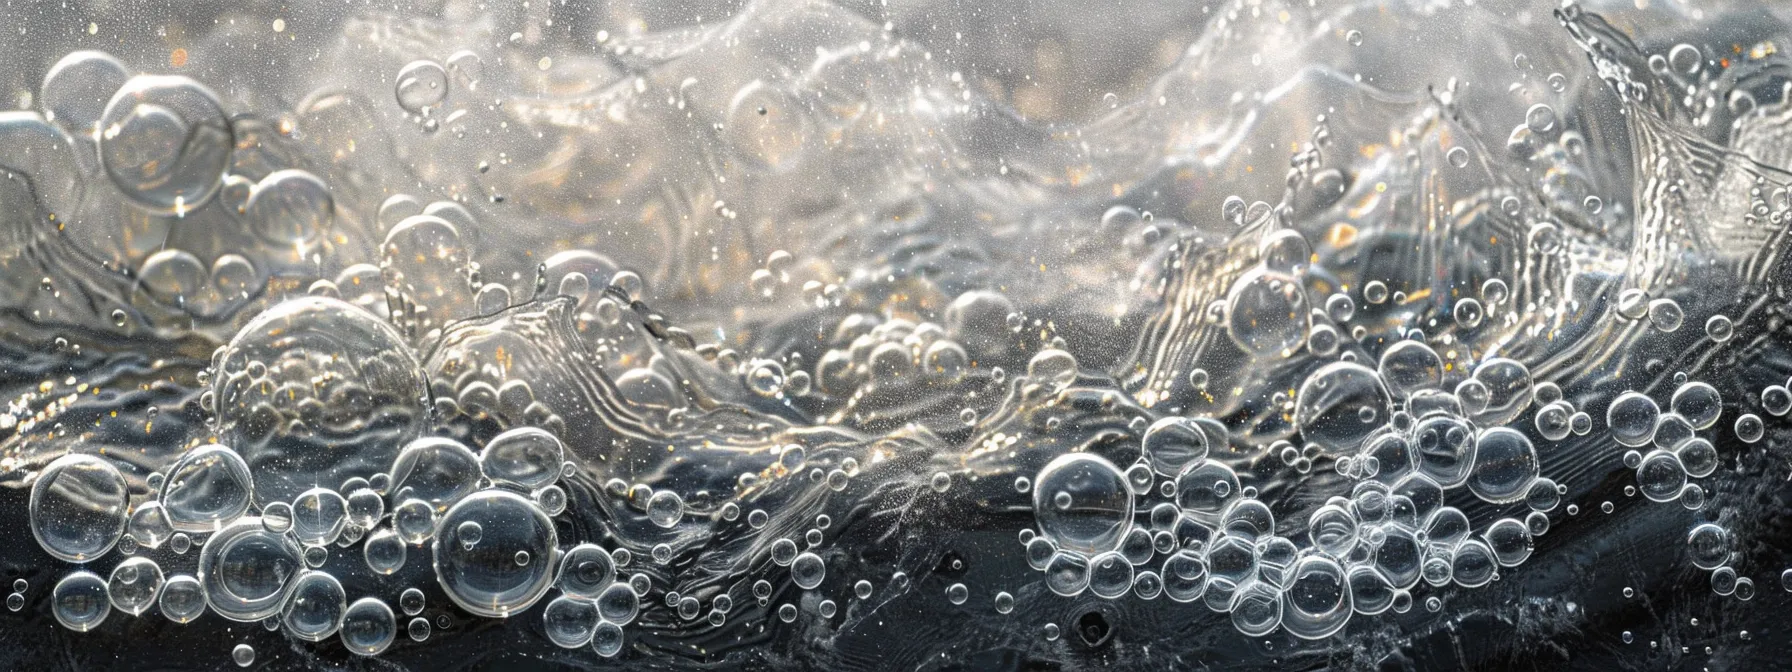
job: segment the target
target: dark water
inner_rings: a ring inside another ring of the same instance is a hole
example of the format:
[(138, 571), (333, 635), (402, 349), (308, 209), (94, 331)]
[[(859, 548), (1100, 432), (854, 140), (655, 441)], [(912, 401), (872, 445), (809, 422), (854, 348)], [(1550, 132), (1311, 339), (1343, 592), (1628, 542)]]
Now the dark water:
[(16, 669), (597, 669), (1775, 669), (1786, 652), (1778, 615), (1792, 589), (1782, 486), (1789, 480), (1786, 222), (1792, 215), (1785, 11), (1759, 2), (1180, 2), (1104, 8), (1041, 2), (531, 3), (295, 6), (80, 4), (4, 8), (0, 142), (0, 503), (3, 660)]

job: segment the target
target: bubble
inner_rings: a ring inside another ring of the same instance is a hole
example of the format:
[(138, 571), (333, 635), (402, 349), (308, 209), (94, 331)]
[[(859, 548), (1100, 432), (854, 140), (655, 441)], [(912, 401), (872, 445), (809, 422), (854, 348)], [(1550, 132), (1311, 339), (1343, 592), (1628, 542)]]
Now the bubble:
[(1241, 276), (1234, 284), (1228, 294), (1226, 308), (1227, 333), (1240, 348), (1258, 357), (1284, 356), (1292, 352), (1304, 342), (1309, 326), (1308, 306), (1300, 282), (1292, 276), (1264, 268), (1257, 268)]
[(1090, 567), (1086, 557), (1075, 552), (1063, 551), (1055, 554), (1048, 563), (1045, 570), (1047, 588), (1056, 594), (1067, 597), (1073, 597), (1081, 593), (1088, 587), (1090, 580)]
[(1700, 569), (1713, 570), (1728, 563), (1731, 555), (1731, 541), (1729, 531), (1713, 523), (1702, 523), (1692, 528), (1688, 535), (1686, 543), (1689, 556), (1692, 564)]
[(1491, 523), (1482, 537), (1500, 565), (1506, 567), (1518, 566), (1528, 559), (1532, 551), (1532, 537), (1528, 528), (1519, 520), (1512, 518), (1504, 518)]
[(600, 620), (596, 604), (590, 601), (562, 595), (549, 601), (543, 612), (543, 626), (549, 640), (558, 646), (565, 648), (579, 648), (589, 643)]
[(1737, 438), (1745, 443), (1754, 443), (1758, 441), (1764, 436), (1765, 430), (1764, 422), (1757, 416), (1753, 414), (1743, 414), (1734, 422), (1733, 431)]
[(390, 467), (399, 447), (419, 432), (428, 415), (424, 385), (418, 363), (398, 333), (389, 325), (361, 309), (336, 299), (310, 296), (284, 301), (255, 317), (236, 334), (219, 358), (212, 388), (220, 436), (245, 460), (254, 476), (255, 504), (290, 501), (317, 483), (337, 484), (353, 476), (367, 478)]
[(1176, 502), (1186, 512), (1198, 518), (1217, 522), (1221, 513), (1240, 491), (1238, 478), (1232, 469), (1219, 462), (1208, 461), (1189, 465), (1177, 476)]
[(1720, 567), (1713, 571), (1710, 579), (1713, 592), (1721, 596), (1727, 596), (1733, 594), (1736, 589), (1737, 577), (1734, 569), (1730, 567)]
[(88, 571), (77, 571), (64, 576), (53, 589), (51, 600), (53, 616), (65, 627), (76, 632), (87, 632), (99, 626), (106, 618), (110, 610), (107, 583), (98, 576)]
[(1350, 568), (1347, 575), (1351, 606), (1357, 613), (1369, 616), (1383, 613), (1393, 606), (1396, 589), (1377, 571), (1370, 565), (1355, 565)]
[(723, 127), (723, 139), (738, 157), (757, 169), (778, 172), (789, 170), (804, 158), (817, 133), (806, 106), (795, 94), (761, 80), (754, 80), (736, 92), (729, 104), (727, 120)]
[(126, 526), (129, 494), (124, 478), (109, 461), (90, 455), (71, 453), (54, 460), (40, 471), (32, 485), (28, 513), (32, 532), (41, 547), (52, 556), (68, 562), (81, 563), (101, 557), (117, 543)]
[(1545, 103), (1539, 103), (1530, 107), (1525, 114), (1525, 126), (1534, 133), (1547, 133), (1555, 130), (1558, 122), (1558, 116), (1554, 108)]
[(1549, 404), (1538, 410), (1534, 419), (1534, 423), (1538, 431), (1545, 438), (1552, 441), (1558, 441), (1568, 436), (1572, 430), (1573, 414), (1572, 407), (1565, 402), (1558, 401)]
[[(423, 437), (406, 444), (391, 465), (390, 479), (392, 492), (407, 500), (423, 500), (440, 512), (446, 509), (478, 489), (478, 481), (481, 473), (481, 459), (462, 443), (448, 437)], [(557, 465), (552, 474), (558, 475)]]
[(1074, 357), (1065, 351), (1053, 348), (1049, 348), (1039, 352), (1030, 359), (1027, 370), (1029, 379), (1048, 385), (1051, 390), (1060, 390), (1074, 381), (1077, 375), (1077, 363)]
[(160, 613), (169, 620), (179, 623), (190, 622), (202, 614), (207, 604), (203, 586), (197, 578), (189, 575), (180, 574), (168, 578), (162, 587), (157, 603)]
[(1135, 577), (1133, 564), (1119, 552), (1110, 551), (1093, 557), (1089, 562), (1089, 588), (1091, 592), (1100, 597), (1111, 599), (1122, 596), (1132, 589)]
[[(617, 624), (607, 621), (599, 623), (595, 628), (592, 639), (593, 650), (602, 657), (614, 657), (619, 653), (624, 643), (624, 634), (622, 628)], [(792, 619), (786, 620), (794, 620), (794, 613)]]
[(1475, 442), (1472, 426), (1463, 420), (1446, 415), (1434, 415), (1418, 423), (1413, 430), (1413, 447), (1416, 452), (1419, 471), (1446, 488), (1462, 484), (1469, 479), (1474, 463), (1474, 450)]
[(1635, 447), (1646, 445), (1652, 439), (1660, 414), (1659, 408), (1654, 401), (1645, 395), (1635, 392), (1626, 392), (1619, 395), (1607, 409), (1607, 424), (1613, 440), (1622, 446)]
[(248, 667), (254, 663), (256, 654), (252, 646), (245, 643), (239, 643), (232, 650), (231, 655), (233, 662), (239, 667)]
[[(457, 605), (476, 615), (501, 618), (529, 607), (542, 597), (553, 580), (554, 562), (530, 562), (520, 565), (514, 560), (520, 552), (551, 560), (557, 537), (553, 521), (526, 499), (512, 492), (488, 489), (462, 499), (442, 516), (438, 529), (444, 531), (434, 546), (433, 561), (438, 582)], [(468, 535), (468, 523), (484, 531)]]
[(1388, 418), (1391, 411), (1389, 393), (1375, 372), (1361, 365), (1344, 362), (1336, 362), (1323, 367), (1309, 376), (1301, 386), (1296, 399), (1294, 420), (1303, 438), (1334, 454), (1354, 452)]
[(1770, 385), (1763, 389), (1760, 396), (1762, 409), (1770, 415), (1778, 417), (1786, 415), (1792, 408), (1792, 391), (1782, 385)]
[(1251, 581), (1239, 587), (1232, 600), (1232, 622), (1239, 632), (1251, 637), (1261, 637), (1273, 631), (1281, 624), (1284, 605), (1283, 594), (1272, 585), (1261, 581)]
[(427, 502), (417, 499), (409, 499), (395, 507), (393, 515), (393, 529), (406, 544), (419, 545), (434, 535), (436, 523), (436, 508)]
[(282, 610), (281, 619), (287, 632), (305, 641), (317, 642), (335, 634), (342, 625), (348, 605), (346, 593), (340, 582), (333, 575), (316, 571), (305, 571), (294, 579), (290, 594)]
[(1713, 315), (1707, 321), (1705, 327), (1707, 336), (1713, 341), (1719, 343), (1727, 342), (1734, 334), (1734, 326), (1731, 319), (1723, 315)]
[[(1679, 498), (1689, 475), (1680, 458), (1671, 450), (1657, 449), (1652, 451), (1640, 461), (1636, 468), (1637, 483), (1645, 497), (1656, 502), (1668, 502)], [(1715, 453), (1710, 457), (1715, 463)]]
[(343, 614), (339, 631), (341, 643), (351, 652), (363, 656), (378, 656), (394, 641), (397, 631), (396, 617), (389, 606), (380, 599), (373, 597), (363, 597), (351, 604)]
[(607, 587), (600, 593), (595, 601), (598, 607), (600, 616), (605, 621), (622, 625), (632, 622), (638, 613), (640, 607), (638, 594), (628, 583), (616, 582)]
[(108, 102), (130, 77), (127, 67), (111, 55), (101, 51), (79, 50), (65, 55), (48, 70), (38, 96), (46, 119), (55, 123), (72, 135), (88, 138), (94, 137)]
[(164, 576), (160, 567), (148, 558), (132, 556), (114, 567), (107, 588), (108, 595), (111, 605), (121, 611), (138, 617), (155, 604), (164, 584)]
[(278, 612), (290, 587), (288, 580), (302, 570), (301, 549), (291, 537), (267, 531), (258, 518), (245, 516), (207, 539), (200, 556), (198, 576), (210, 605), (218, 614), (230, 620), (248, 623), (259, 621)]
[[(1497, 357), (1486, 360), (1474, 369), (1473, 379), (1483, 385), (1487, 393), (1485, 403), (1481, 410), (1473, 413), (1473, 420), (1485, 426), (1508, 424), (1530, 406), (1534, 398), (1533, 383), (1529, 370), (1521, 363), (1510, 359)], [(1464, 398), (1466, 407), (1469, 399)], [(1462, 395), (1460, 387), (1457, 394)]]
[(432, 60), (423, 59), (411, 62), (399, 71), (395, 81), (394, 94), (399, 105), (408, 112), (415, 114), (422, 114), (428, 109), (441, 103), (447, 95), (449, 87), (448, 73), (440, 64)]
[(1155, 472), (1166, 476), (1177, 474), (1186, 466), (1204, 460), (1209, 450), (1206, 432), (1193, 420), (1176, 416), (1167, 416), (1153, 423), (1147, 430), (1142, 440), (1142, 448)]
[(1288, 583), (1283, 593), (1281, 624), (1291, 634), (1302, 639), (1315, 640), (1327, 638), (1343, 629), (1353, 612), (1353, 592), (1343, 566), (1329, 558), (1314, 555), (1303, 557), (1295, 563)]
[(748, 372), (746, 376), (747, 387), (760, 396), (770, 398), (778, 396), (783, 390), (787, 378), (781, 365), (775, 362), (767, 360), (756, 360), (748, 364)]
[(606, 587), (615, 582), (617, 574), (610, 554), (594, 544), (584, 543), (564, 552), (559, 572), (558, 586), (566, 594), (594, 601)]
[(1648, 305), (1648, 318), (1651, 325), (1657, 330), (1663, 332), (1674, 332), (1680, 327), (1684, 319), (1684, 314), (1680, 306), (1674, 300), (1663, 298), (1650, 301)]
[(1361, 31), (1352, 29), (1346, 32), (1346, 41), (1352, 46), (1360, 46), (1363, 42), (1363, 36)]
[(381, 528), (368, 535), (362, 543), (364, 559), (368, 567), (378, 574), (387, 575), (394, 573), (404, 566), (408, 553), (405, 542), (391, 529)]
[(293, 523), (291, 533), (302, 544), (308, 546), (324, 546), (334, 543), (339, 539), (347, 525), (347, 504), (345, 499), (335, 491), (325, 488), (314, 488), (301, 494), (293, 501)]
[(1497, 504), (1512, 503), (1524, 499), (1539, 473), (1539, 462), (1534, 447), (1525, 435), (1512, 429), (1500, 427), (1483, 431), (1476, 440), (1473, 463), (1467, 482), (1470, 491), (1485, 501)]
[(1336, 329), (1328, 324), (1315, 324), (1309, 331), (1306, 343), (1308, 350), (1316, 355), (1329, 356), (1337, 352), (1341, 338)]
[(1471, 160), (1468, 151), (1463, 147), (1458, 146), (1452, 148), (1446, 152), (1446, 158), (1451, 165), (1457, 168), (1466, 168)]
[(222, 177), (229, 164), (236, 137), (215, 92), (187, 77), (140, 75), (133, 77), (113, 94), (98, 122), (98, 153), (103, 169), (120, 194), (141, 209), (154, 214), (182, 216), (199, 208), (214, 197), (222, 184)]
[(485, 476), (494, 482), (510, 484), (532, 491), (551, 484), (559, 478), (565, 450), (561, 441), (551, 433), (534, 427), (519, 427), (502, 433), (490, 440), (478, 460)]
[(221, 445), (209, 444), (190, 449), (168, 470), (160, 501), (169, 522), (175, 530), (190, 532), (212, 532), (230, 523), (248, 511), (254, 490), (248, 465), (236, 453)]
[(311, 173), (302, 170), (284, 169), (270, 174), (257, 183), (242, 210), (252, 230), (262, 241), (284, 247), (316, 245), (333, 227), (335, 204), (328, 185)]
[(1674, 46), (1669, 52), (1667, 62), (1672, 71), (1683, 76), (1690, 76), (1698, 73), (1703, 65), (1703, 56), (1698, 48), (1691, 45), (1682, 43)]
[(1121, 471), (1110, 462), (1098, 456), (1086, 453), (1065, 453), (1046, 465), (1034, 480), (1033, 505), (1042, 536), (1049, 538), (1060, 548), (1093, 554), (1115, 549), (1129, 527), (1134, 509), (1133, 497)]
[(660, 490), (649, 499), (646, 506), (646, 513), (650, 521), (655, 525), (662, 528), (671, 528), (676, 526), (684, 516), (684, 502), (679, 495), (669, 490)]
[(1694, 429), (1701, 430), (1708, 429), (1716, 424), (1722, 411), (1721, 396), (1713, 386), (1702, 382), (1687, 382), (1676, 389), (1670, 400), (1670, 410), (1685, 419)]
[(955, 605), (962, 605), (968, 600), (969, 594), (967, 587), (961, 583), (954, 583), (947, 587), (946, 594), (949, 601)]
[(818, 587), (826, 575), (826, 565), (818, 555), (810, 552), (804, 552), (795, 557), (790, 566), (792, 580), (798, 587), (807, 590)]

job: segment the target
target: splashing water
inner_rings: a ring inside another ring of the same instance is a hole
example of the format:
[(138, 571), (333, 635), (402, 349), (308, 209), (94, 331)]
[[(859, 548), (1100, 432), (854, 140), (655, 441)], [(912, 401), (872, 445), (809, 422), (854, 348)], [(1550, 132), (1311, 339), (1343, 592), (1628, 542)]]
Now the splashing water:
[(1792, 401), (1786, 311), (1792, 99), (1785, 10), (1742, 2), (1163, 3), (1099, 15), (1071, 6), (798, 2), (491, 5), (451, 0), (429, 10), (233, 8), (173, 15), (71, 6), (12, 8), (1, 61), (19, 110), (0, 114), (0, 350), (0, 514), (34, 539), (5, 548), (10, 665), (317, 668), (376, 656), (408, 668), (518, 665), (863, 669), (1084, 667), (1392, 668), (1771, 666), (1783, 659), (1771, 634), (1792, 566), (1774, 511), (1792, 466), (1782, 446)]

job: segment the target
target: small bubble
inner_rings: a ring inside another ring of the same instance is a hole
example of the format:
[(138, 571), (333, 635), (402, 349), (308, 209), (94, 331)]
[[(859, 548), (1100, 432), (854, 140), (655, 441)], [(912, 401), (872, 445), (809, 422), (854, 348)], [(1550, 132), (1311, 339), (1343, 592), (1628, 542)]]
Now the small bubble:
[(231, 656), (236, 665), (240, 667), (248, 667), (254, 663), (256, 656), (256, 651), (248, 644), (244, 643), (242, 644), (237, 644), (232, 651)]
[(1446, 152), (1446, 158), (1451, 165), (1457, 168), (1466, 168), (1470, 162), (1470, 156), (1468, 150), (1462, 147), (1454, 147)]

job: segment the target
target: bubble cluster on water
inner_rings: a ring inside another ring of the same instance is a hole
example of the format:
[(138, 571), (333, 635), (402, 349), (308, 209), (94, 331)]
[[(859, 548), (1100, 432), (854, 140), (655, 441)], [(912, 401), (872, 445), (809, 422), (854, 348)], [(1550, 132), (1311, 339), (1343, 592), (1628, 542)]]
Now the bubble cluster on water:
[[(186, 623), (213, 614), (367, 656), (466, 634), (433, 617), (530, 618), (529, 636), (580, 654), (625, 658), (719, 632), (792, 633), (805, 646), (909, 608), (1027, 625), (1034, 647), (1107, 642), (1108, 622), (1059, 610), (1185, 605), (1253, 640), (1280, 632), (1308, 646), (1463, 604), (1550, 554), (1570, 516), (1575, 526), (1671, 515), (1673, 549), (1720, 597), (1751, 600), (1761, 560), (1739, 491), (1792, 410), (1772, 309), (1787, 188), (1745, 156), (1784, 157), (1766, 121), (1788, 103), (1729, 79), (1693, 44), (1637, 53), (1576, 6), (1559, 12), (1561, 48), (1497, 62), (1503, 95), (1479, 77), (1434, 84), (1424, 97), (1385, 96), (1358, 77), (1253, 54), (1265, 77), (1322, 105), (1323, 115), (1202, 66), (1213, 44), (1271, 42), (1256, 4), (1231, 6), (1150, 95), (1096, 95), (1101, 122), (1030, 134), (1031, 93), (1003, 99), (906, 35), (851, 17), (770, 2), (742, 25), (829, 24), (850, 41), (718, 30), (687, 53), (629, 31), (598, 33), (602, 61), (532, 52), (541, 32), (440, 26), (441, 36), (366, 19), (341, 28), (345, 45), (392, 37), (373, 75), (289, 96), (246, 95), (213, 69), (142, 75), (103, 51), (74, 51), (51, 66), (27, 111), (0, 114), (0, 164), (27, 183), (20, 228), (79, 252), (37, 267), (5, 260), (56, 357), (129, 350), (92, 334), (128, 335), (166, 348), (123, 369), (154, 371), (127, 402), (106, 376), (47, 377), (4, 409), (34, 541), (61, 570), (46, 603), (70, 631), (105, 630), (109, 611)], [(1578, 92), (1599, 77), (1640, 137), (1722, 165), (1718, 178), (1643, 155), (1637, 194), (1600, 172), (1627, 157)], [(1296, 44), (1294, 60), (1351, 62), (1390, 40), (1379, 20), (1273, 3), (1277, 20), (1332, 39)], [(742, 72), (686, 67), (709, 46), (743, 55)], [(1017, 139), (1014, 150), (959, 152), (994, 138)], [(229, 658), (253, 666), (257, 648), (241, 643)]]

